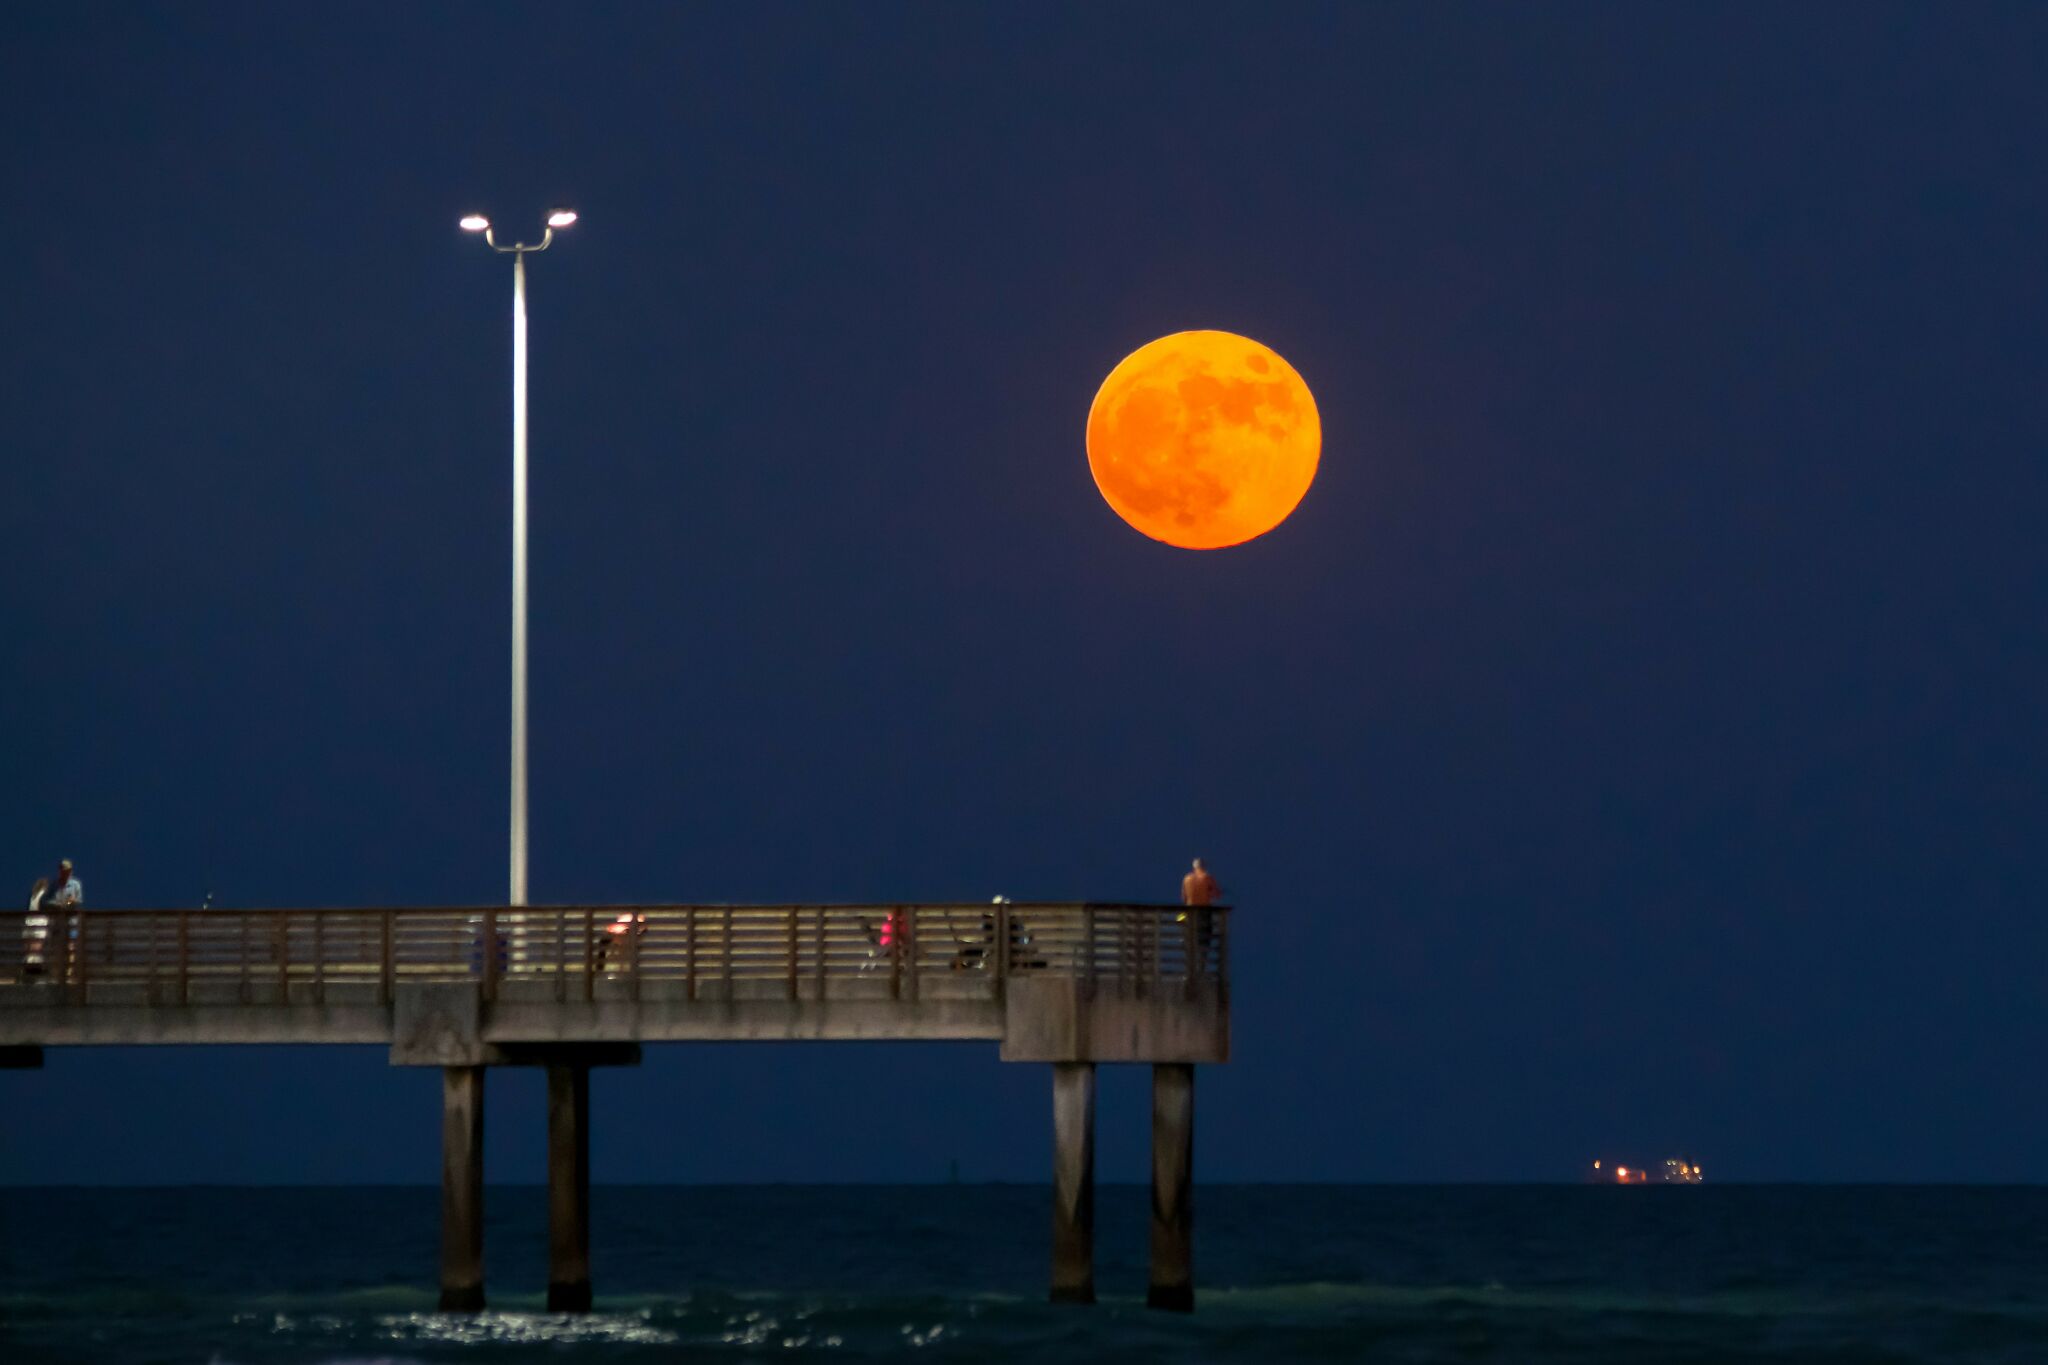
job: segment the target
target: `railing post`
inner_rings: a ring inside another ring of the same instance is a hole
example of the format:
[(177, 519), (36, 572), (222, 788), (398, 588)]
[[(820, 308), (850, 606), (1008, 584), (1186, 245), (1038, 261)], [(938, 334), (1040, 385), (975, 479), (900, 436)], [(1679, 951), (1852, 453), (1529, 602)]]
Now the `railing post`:
[(1095, 910), (1092, 903), (1085, 903), (1082, 907), (1082, 958), (1081, 969), (1082, 999), (1093, 1000), (1096, 993), (1095, 929)]
[(248, 910), (239, 912), (238, 975), (238, 1002), (246, 1004), (251, 1002), (251, 985), (249, 977), (250, 961), (250, 937), (251, 923)]
[(1184, 994), (1189, 1000), (1196, 996), (1197, 968), (1197, 951), (1200, 938), (1198, 931), (1198, 919), (1205, 922), (1209, 912), (1206, 908), (1190, 907), (1184, 925)]
[(1132, 919), (1137, 931), (1136, 946), (1138, 953), (1135, 976), (1139, 994), (1156, 993), (1156, 985), (1162, 969), (1162, 942), (1164, 934), (1164, 922), (1158, 913), (1128, 910), (1126, 914)]
[(379, 1004), (388, 1006), (393, 1003), (395, 991), (395, 941), (396, 913), (387, 909), (380, 914)]
[(1142, 992), (1140, 966), (1144, 956), (1142, 938), (1143, 926), (1137, 917), (1124, 910), (1114, 910), (1120, 929), (1117, 936), (1118, 952), (1116, 971), (1117, 977), (1117, 994), (1122, 997), (1127, 991)]
[(628, 944), (629, 982), (630, 999), (637, 1004), (641, 999), (641, 937), (638, 913), (629, 906), (626, 929), (624, 936)]
[(1127, 912), (1139, 927), (1140, 958), (1138, 976), (1142, 986), (1141, 993), (1157, 993), (1158, 984), (1163, 974), (1163, 944), (1166, 920), (1159, 913), (1133, 910)]
[(1118, 993), (1142, 993), (1146, 953), (1143, 937), (1145, 930), (1144, 918), (1124, 908), (1118, 908), (1112, 912), (1124, 929), (1118, 937), (1119, 949), (1116, 971), (1119, 978)]
[(733, 994), (732, 959), (732, 939), (733, 917), (732, 907), (728, 905), (723, 908), (721, 955), (721, 975), (725, 984), (726, 998), (731, 999)]
[(698, 990), (697, 977), (697, 957), (696, 906), (683, 907), (684, 920), (686, 991), (686, 999), (693, 1002), (697, 999)]
[(596, 946), (595, 931), (595, 912), (587, 907), (583, 913), (583, 996), (586, 1002), (594, 1000), (594, 988), (596, 973), (595, 950)]
[(61, 988), (68, 983), (68, 954), (61, 951), (58, 944), (65, 931), (64, 911), (43, 906), (40, 917), (43, 921), (41, 944), (43, 968), (46, 979)]
[(148, 973), (147, 1000), (152, 1007), (159, 1003), (159, 945), (161, 913), (151, 911), (147, 918), (147, 969)]
[(555, 925), (554, 945), (555, 949), (555, 999), (557, 1003), (565, 1003), (567, 998), (566, 972), (567, 962), (566, 935), (570, 912), (565, 910), (554, 911)]
[(1124, 995), (1127, 989), (1134, 994), (1142, 994), (1146, 952), (1143, 936), (1145, 929), (1143, 919), (1127, 910), (1119, 909), (1115, 913), (1124, 930), (1119, 936), (1118, 995)]
[(797, 997), (797, 957), (798, 943), (797, 922), (800, 911), (798, 906), (789, 906), (786, 911), (786, 986), (788, 999), (794, 1001)]
[(1129, 930), (1127, 918), (1111, 909), (1112, 921), (1111, 947), (1109, 968), (1113, 977), (1113, 988), (1120, 997), (1125, 992), (1128, 960), (1130, 952), (1127, 940)]
[(277, 961), (278, 983), (278, 1004), (289, 1004), (289, 932), (291, 911), (279, 911), (273, 918), (273, 948)]
[(189, 1003), (190, 958), (190, 937), (189, 912), (181, 910), (177, 913), (177, 961), (178, 1003), (183, 1006)]
[(496, 997), (497, 960), (498, 937), (497, 930), (497, 918), (495, 910), (485, 910), (483, 916), (484, 956), (482, 970), (482, 998), (486, 1001), (493, 1001)]
[(921, 976), (918, 960), (919, 946), (915, 926), (915, 907), (903, 906), (901, 912), (901, 933), (908, 959), (910, 999), (915, 1002), (919, 999)]
[(45, 923), (43, 939), (44, 967), (47, 979), (61, 988), (61, 998), (68, 1001), (72, 958), (69, 941), (69, 913), (66, 909), (46, 907), (43, 912)]
[(1133, 911), (1134, 917), (1141, 921), (1145, 933), (1146, 959), (1144, 975), (1148, 993), (1158, 994), (1164, 979), (1164, 942), (1167, 932), (1165, 927), (1168, 921), (1158, 913)]
[(823, 905), (815, 908), (815, 923), (814, 946), (815, 956), (814, 969), (817, 1000), (824, 1001), (827, 991), (827, 940), (826, 911)]
[(884, 922), (889, 934), (890, 970), (890, 994), (892, 1000), (901, 999), (902, 987), (903, 947), (904, 936), (903, 917), (897, 907), (890, 907), (886, 913)]
[(1229, 996), (1229, 926), (1230, 918), (1228, 912), (1218, 912), (1214, 919), (1217, 955), (1216, 970), (1217, 989), (1219, 1002), (1227, 1003)]
[(324, 1004), (325, 939), (324, 934), (325, 912), (315, 911), (313, 915), (313, 1000), (315, 1004)]
[(86, 1001), (89, 974), (88, 917), (84, 912), (67, 910), (64, 914), (67, 936), (72, 932), (70, 925), (75, 923), (76, 940), (70, 956), (74, 959), (73, 975), (76, 988), (76, 999), (80, 1004)]
[[(995, 976), (995, 997), (999, 1003), (1004, 999), (1010, 964), (1010, 924), (1008, 903), (998, 902), (995, 908), (994, 927), (996, 941), (993, 947), (993, 969)], [(990, 950), (984, 947), (984, 962), (989, 960)]]

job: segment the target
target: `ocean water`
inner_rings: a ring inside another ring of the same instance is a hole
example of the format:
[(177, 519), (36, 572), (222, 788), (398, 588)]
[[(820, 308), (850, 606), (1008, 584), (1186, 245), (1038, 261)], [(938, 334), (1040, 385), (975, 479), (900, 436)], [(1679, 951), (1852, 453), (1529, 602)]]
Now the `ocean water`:
[(828, 1360), (1574, 1362), (2048, 1362), (2048, 1190), (2034, 1188), (1713, 1186), (1699, 1188), (1518, 1186), (1198, 1186), (1196, 1199), (1197, 1313), (1171, 1316), (1144, 1309), (1147, 1191), (1107, 1185), (1098, 1192), (1097, 1306), (1045, 1304), (1049, 1192), (1026, 1186), (597, 1188), (593, 1193), (593, 1256), (598, 1312), (579, 1318), (545, 1314), (545, 1191), (525, 1186), (490, 1189), (486, 1257), (490, 1311), (471, 1318), (435, 1312), (439, 1193), (433, 1189), (0, 1189), (0, 1361), (121, 1363), (678, 1361), (772, 1357)]

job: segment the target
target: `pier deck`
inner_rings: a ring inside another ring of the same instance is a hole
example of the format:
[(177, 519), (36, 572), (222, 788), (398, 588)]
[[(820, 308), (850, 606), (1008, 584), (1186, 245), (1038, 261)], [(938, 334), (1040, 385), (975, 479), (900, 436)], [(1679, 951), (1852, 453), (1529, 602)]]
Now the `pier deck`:
[(1009, 903), (997, 905), (510, 907), (361, 910), (94, 910), (0, 917), (0, 1046), (298, 1043), (392, 1045), (396, 1063), (456, 1064), (453, 1055), (416, 1056), (427, 1027), (446, 1028), (457, 1005), (474, 1064), (490, 1063), (489, 1048), (506, 1045), (741, 1040), (975, 1040), (1000, 1042), (1005, 1060), (1221, 1062), (1228, 1057), (1228, 910), (1133, 905)]

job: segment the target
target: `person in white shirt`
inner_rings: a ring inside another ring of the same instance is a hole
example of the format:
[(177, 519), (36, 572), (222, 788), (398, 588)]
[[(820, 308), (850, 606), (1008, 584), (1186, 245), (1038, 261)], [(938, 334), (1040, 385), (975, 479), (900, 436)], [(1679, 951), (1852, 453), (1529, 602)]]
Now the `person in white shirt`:
[(42, 975), (47, 968), (52, 909), (77, 907), (82, 904), (82, 882), (73, 875), (73, 864), (68, 858), (60, 861), (55, 880), (39, 878), (31, 890), (23, 926), (23, 964), (27, 975)]
[(82, 907), (82, 882), (74, 876), (72, 861), (68, 859), (61, 859), (58, 865), (58, 873), (45, 899), (45, 905), (52, 907)]

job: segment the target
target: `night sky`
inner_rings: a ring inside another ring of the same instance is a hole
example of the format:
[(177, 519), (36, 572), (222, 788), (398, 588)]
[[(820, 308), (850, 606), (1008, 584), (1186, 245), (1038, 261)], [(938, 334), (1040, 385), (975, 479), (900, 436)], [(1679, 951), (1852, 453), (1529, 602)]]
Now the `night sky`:
[[(2043, 1147), (2047, 621), (2048, 11), (2037, 6), (549, 5), (114, 7), (16, 2), (0, 13), (0, 502), (12, 526), (0, 615), (0, 859), (18, 888), (70, 855), (95, 906), (477, 904), (505, 896), (510, 267), (454, 224), (479, 209), (514, 231), (566, 201), (584, 220), (533, 265), (533, 893), (536, 901), (1172, 898), (1190, 856), (1207, 857), (1235, 905), (1234, 1061), (1198, 1078), (1202, 1179), (1572, 1179), (1594, 1155), (1697, 1155), (1713, 1179), (2032, 1179)], [(665, 1047), (594, 1085), (599, 1180), (1049, 1178), (1047, 1069), (998, 1065), (993, 1045)], [(0, 1074), (0, 1169), (14, 1182), (434, 1181), (439, 1077), (389, 1068), (381, 1049), (53, 1052), (44, 1072)], [(1293, 519), (1240, 549), (1183, 553), (1127, 529), (1093, 488), (1081, 439), (1095, 385), (1142, 342), (1184, 328), (1228, 328), (1274, 346), (1314, 388), (1325, 428), (1321, 473)], [(491, 1077), (491, 1177), (538, 1179), (545, 1131), (538, 1074)], [(1143, 1176), (1146, 1074), (1104, 1072), (1101, 1176)]]

